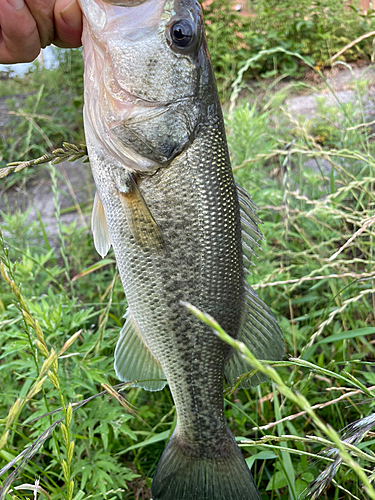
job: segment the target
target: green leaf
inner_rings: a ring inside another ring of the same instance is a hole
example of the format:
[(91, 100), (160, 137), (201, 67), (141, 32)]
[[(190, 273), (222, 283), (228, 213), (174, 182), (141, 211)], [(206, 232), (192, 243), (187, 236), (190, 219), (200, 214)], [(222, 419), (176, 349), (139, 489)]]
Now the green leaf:
[(363, 328), (355, 329), (331, 335), (317, 342), (317, 344), (322, 344), (340, 341), (341, 340), (349, 339), (363, 336), (368, 335), (375, 334), (375, 327), (367, 327)]
[(270, 480), (266, 488), (266, 491), (273, 491), (276, 489), (282, 488), (286, 486), (287, 486), (288, 482), (283, 471), (277, 471), (274, 475)]
[(301, 479), (306, 482), (309, 483), (313, 481), (315, 477), (313, 473), (306, 471), (301, 474)]
[(374, 385), (375, 383), (375, 373), (371, 372), (364, 372), (362, 373), (366, 380), (369, 384)]
[(300, 495), (306, 488), (308, 484), (308, 483), (303, 480), (299, 478), (297, 478), (295, 486), (296, 487), (296, 491), (297, 495)]
[(267, 460), (277, 458), (277, 456), (273, 451), (269, 450), (265, 450), (246, 458), (246, 462), (250, 470), (256, 460)]
[(129, 451), (147, 446), (151, 444), (159, 442), (168, 439), (170, 435), (170, 431), (168, 430), (153, 436), (147, 439), (142, 442), (138, 443), (127, 448), (124, 452), (125, 453)]
[(72, 282), (73, 282), (80, 278), (98, 270), (108, 265), (115, 263), (115, 259), (104, 259), (100, 261), (99, 261), (82, 271), (72, 278)]
[(86, 494), (84, 491), (80, 490), (76, 495), (73, 500), (83, 500), (81, 499), (85, 498)]

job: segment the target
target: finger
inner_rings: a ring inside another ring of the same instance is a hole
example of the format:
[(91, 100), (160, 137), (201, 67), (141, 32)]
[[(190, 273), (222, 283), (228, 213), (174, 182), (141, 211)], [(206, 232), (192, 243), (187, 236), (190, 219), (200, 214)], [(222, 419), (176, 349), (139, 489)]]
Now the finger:
[(35, 59), (38, 55), (41, 48), (38, 29), (36, 23), (27, 6), (23, 0), (1, 0), (0, 5), (0, 63), (6, 64), (10, 64), (22, 62), (29, 62)]
[(55, 20), (55, 31), (56, 37), (53, 43), (60, 47), (77, 47), (81, 46), (82, 24), (82, 13), (77, 1), (78, 0), (56, 0), (54, 12)]
[(53, 12), (54, 4), (53, 0), (25, 0), (31, 14), (36, 22), (39, 34), (41, 46), (43, 48), (51, 44), (55, 37), (54, 25)]

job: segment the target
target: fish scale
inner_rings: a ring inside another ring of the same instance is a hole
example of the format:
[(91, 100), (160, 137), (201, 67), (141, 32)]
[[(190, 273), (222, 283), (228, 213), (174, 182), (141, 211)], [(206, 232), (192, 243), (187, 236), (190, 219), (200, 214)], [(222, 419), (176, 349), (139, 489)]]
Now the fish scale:
[[(194, 0), (80, 0), (85, 17), (83, 42), (85, 63), (85, 130), (90, 162), (97, 189), (92, 221), (95, 246), (103, 257), (113, 247), (128, 304), (125, 323), (115, 350), (115, 372), (120, 379), (152, 391), (160, 390), (168, 383), (176, 406), (177, 424), (156, 469), (151, 490), (153, 500), (261, 500), (253, 478), (229, 429), (224, 414), (223, 389), (224, 372), (230, 383), (249, 369), (242, 358), (185, 308), (183, 303), (188, 302), (214, 317), (229, 334), (245, 343), (259, 359), (281, 359), (284, 349), (281, 332), (272, 313), (249, 286), (244, 277), (244, 266), (249, 266), (260, 235), (254, 205), (247, 193), (235, 185), (228, 152), (222, 114), (205, 40), (200, 5)], [(243, 382), (248, 385), (260, 383), (263, 375), (257, 374)]]
[[(189, 301), (217, 316), (234, 336), (239, 323), (229, 324), (231, 306), (227, 297), (238, 297), (234, 302), (237, 309), (241, 309), (238, 279), (242, 280), (241, 254), (231, 240), (239, 234), (239, 225), (236, 232), (228, 222), (234, 215), (233, 208), (223, 220), (217, 218), (217, 209), (221, 207), (222, 189), (220, 166), (228, 171), (228, 162), (211, 161), (223, 148), (224, 140), (213, 141), (211, 135), (215, 135), (215, 126), (208, 124), (211, 133), (206, 133), (206, 127), (202, 127), (201, 132), (189, 150), (168, 168), (143, 181), (142, 190), (165, 238), (165, 248), (155, 258), (159, 272), (157, 280), (166, 289), (160, 292), (168, 301), (169, 308), (174, 304), (171, 321), (167, 309), (160, 326), (156, 317), (150, 316), (149, 326), (153, 325), (154, 330), (145, 336), (145, 340), (160, 362), (167, 377), (182, 371), (170, 385), (177, 409), (179, 420), (177, 432), (182, 433), (192, 442), (197, 436), (204, 441), (211, 440), (216, 429), (211, 427), (218, 410), (223, 408), (222, 388), (223, 363), (229, 347), (213, 337), (210, 330), (181, 308), (179, 300)], [(168, 193), (169, 211), (164, 203), (155, 205), (152, 200), (153, 193), (158, 192), (162, 196), (164, 190)], [(237, 278), (232, 289), (227, 287), (221, 276), (230, 276), (237, 267)], [(134, 296), (135, 304), (133, 309), (129, 294), (126, 295), (137, 322), (138, 295)], [(156, 273), (151, 265), (145, 271), (148, 276)], [(168, 363), (164, 359), (164, 348), (168, 344)], [(212, 248), (220, 244), (221, 251), (219, 255)], [(189, 267), (179, 272), (180, 266), (187, 262)], [(221, 312), (218, 317), (217, 304), (222, 301)], [(225, 236), (223, 229), (226, 225), (231, 228)], [(183, 275), (190, 276), (189, 280), (178, 279)], [(136, 275), (128, 281), (143, 279)], [(176, 213), (175, 205), (179, 205), (183, 208)], [(184, 227), (184, 239), (181, 238), (181, 227)], [(224, 137), (218, 131), (216, 127), (216, 137)], [(207, 343), (207, 336), (212, 338), (212, 342)], [(193, 363), (196, 356), (200, 362)], [(204, 158), (198, 151), (205, 152)], [(181, 198), (181, 188), (185, 193)], [(215, 383), (207, 384), (207, 379)], [(210, 164), (211, 171), (205, 167)], [(183, 178), (185, 186), (180, 185)]]

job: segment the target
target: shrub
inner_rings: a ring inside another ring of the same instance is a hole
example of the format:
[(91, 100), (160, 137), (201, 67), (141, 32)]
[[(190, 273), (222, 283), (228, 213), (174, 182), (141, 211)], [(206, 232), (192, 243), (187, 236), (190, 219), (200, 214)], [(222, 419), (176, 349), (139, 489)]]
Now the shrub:
[[(330, 58), (346, 45), (360, 36), (373, 30), (375, 26), (374, 11), (370, 10), (362, 15), (355, 1), (350, 7), (340, 0), (302, 0), (298, 2), (291, 0), (260, 0), (251, 3), (252, 15), (242, 16), (232, 8), (232, 2), (227, 0), (215, 0), (211, 4), (204, 7), (207, 37), (214, 69), (222, 97), (227, 97), (233, 77), (249, 58), (256, 56), (260, 51), (280, 47), (291, 52), (295, 52), (303, 56), (312, 64), (319, 67), (329, 65)], [(263, 57), (251, 66), (247, 73), (248, 77), (268, 78), (280, 74), (285, 74), (296, 77), (302, 76), (306, 66), (292, 56), (284, 53), (276, 53)], [(341, 58), (347, 61), (370, 58), (372, 54), (372, 38), (367, 38), (346, 51)]]

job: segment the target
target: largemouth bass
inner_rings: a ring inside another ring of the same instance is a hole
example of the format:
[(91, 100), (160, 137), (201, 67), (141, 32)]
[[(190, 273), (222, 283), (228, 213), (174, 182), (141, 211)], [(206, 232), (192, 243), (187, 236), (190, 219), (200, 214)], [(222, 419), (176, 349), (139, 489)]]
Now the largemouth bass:
[[(200, 5), (194, 0), (80, 0), (85, 19), (83, 39), (85, 67), (85, 131), (91, 166), (97, 188), (92, 221), (95, 246), (103, 257), (112, 244), (128, 303), (126, 318), (115, 352), (115, 372), (122, 381), (136, 381), (138, 386), (151, 391), (161, 390), (168, 383), (176, 406), (177, 426), (157, 466), (151, 492), (153, 500), (260, 500), (260, 494), (224, 418), (223, 399), (223, 375), (231, 382), (249, 369), (238, 353), (234, 352), (191, 314), (180, 302), (188, 302), (214, 317), (230, 335), (243, 341), (259, 359), (280, 359), (285, 351), (281, 332), (271, 311), (248, 285), (244, 273), (261, 236), (254, 205), (248, 194), (234, 183), (227, 146), (222, 114), (206, 43)], [(261, 375), (255, 375), (247, 383), (254, 385), (263, 380)]]

